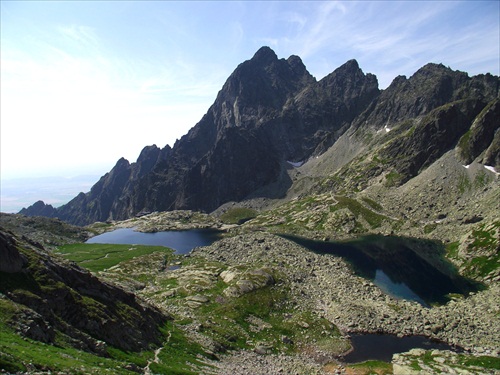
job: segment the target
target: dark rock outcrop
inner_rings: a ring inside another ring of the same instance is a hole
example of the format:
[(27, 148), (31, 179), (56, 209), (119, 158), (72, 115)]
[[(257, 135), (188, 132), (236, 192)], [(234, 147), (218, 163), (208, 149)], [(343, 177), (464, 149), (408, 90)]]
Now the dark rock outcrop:
[(20, 272), (27, 263), (27, 260), (25, 256), (21, 255), (16, 247), (16, 244), (13, 238), (4, 233), (0, 232), (0, 272), (13, 273)]
[(497, 98), (490, 103), (478, 116), (468, 131), (462, 137), (459, 142), (458, 147), (459, 154), (465, 164), (469, 164), (484, 153), (482, 160), (484, 164), (496, 167), (500, 167), (500, 99)]
[(397, 138), (392, 142), (382, 151), (382, 155), (392, 161), (390, 163), (402, 177), (400, 182), (403, 183), (415, 176), (424, 168), (430, 165), (446, 152), (454, 147), (460, 138), (469, 128), (474, 119), (485, 106), (484, 102), (473, 100), (463, 100), (442, 106), (434, 110), (422, 120), (421, 124), (415, 127), (413, 132), (409, 132), (406, 136)]

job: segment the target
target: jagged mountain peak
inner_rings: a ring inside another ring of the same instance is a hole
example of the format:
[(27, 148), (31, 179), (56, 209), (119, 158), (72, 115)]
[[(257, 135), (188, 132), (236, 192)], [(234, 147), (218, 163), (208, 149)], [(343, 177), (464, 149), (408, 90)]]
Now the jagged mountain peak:
[(256, 62), (263, 64), (268, 64), (274, 61), (278, 60), (278, 58), (276, 54), (271, 48), (267, 46), (263, 46), (255, 53), (251, 60), (251, 61)]
[(356, 70), (360, 69), (359, 65), (356, 59), (350, 59), (338, 68), (335, 70)]
[(461, 73), (467, 75), (467, 73), (452, 70), (450, 67), (448, 67), (441, 63), (435, 63), (431, 62), (426, 64), (420, 68), (415, 72), (413, 76), (418, 75), (429, 75), (438, 73), (440, 74), (451, 73), (455, 72), (456, 73)]
[(124, 167), (128, 167), (130, 166), (130, 162), (126, 159), (123, 157), (121, 157), (116, 163), (114, 168), (115, 168), (119, 169)]
[(30, 216), (42, 216), (52, 218), (50, 217), (55, 217), (57, 215), (57, 211), (53, 206), (49, 204), (45, 204), (43, 201), (39, 200), (29, 207), (27, 208), (22, 208), (19, 213), (23, 215)]
[(301, 89), (306, 85), (313, 83), (315, 80), (307, 70), (301, 59), (297, 56), (290, 56), (287, 60), (278, 58), (274, 51), (268, 47), (262, 47), (252, 58), (240, 64), (230, 76), (219, 93), (218, 97), (218, 101), (227, 101), (232, 104), (238, 98), (240, 102), (245, 100), (245, 105), (262, 103), (263, 105), (274, 104), (278, 106), (282, 105), (281, 101), (291, 93)]
[[(375, 75), (369, 73), (365, 74), (359, 66), (358, 62), (354, 59), (351, 59), (323, 78), (319, 83), (325, 87), (332, 87), (334, 90), (334, 94), (340, 97), (344, 97), (352, 95), (352, 90), (356, 91), (356, 94), (359, 94), (358, 90), (370, 85), (370, 90), (374, 90), (378, 92), (378, 81)], [(349, 90), (349, 93), (345, 92)]]
[(154, 145), (149, 145), (144, 147), (141, 151), (140, 156), (139, 154), (138, 160), (142, 159), (153, 153), (156, 153), (160, 151), (160, 147), (159, 149), (156, 144), (152, 144)]
[[(308, 72), (300, 57), (292, 55), (286, 59), (278, 57), (270, 47), (262, 47), (250, 59), (239, 64), (220, 90), (215, 101), (200, 121), (172, 147), (159, 148), (155, 145), (145, 146), (135, 164), (121, 158), (112, 170), (100, 179), (87, 194), (79, 195), (66, 205), (57, 209), (57, 215), (61, 218), (80, 225), (112, 219), (126, 219), (140, 212), (185, 209), (211, 211), (228, 201), (240, 201), (250, 196), (257, 196), (277, 198), (285, 196), (292, 183), (286, 171), (287, 161), (304, 161), (324, 153), (347, 131), (361, 129), (362, 134), (427, 115), (441, 106), (465, 99), (474, 101), (441, 111), (427, 121), (421, 131), (413, 132), (419, 137), (393, 148), (391, 154), (396, 161), (401, 150), (410, 147), (416, 148), (413, 154), (420, 155), (427, 138), (433, 139), (437, 153), (426, 156), (416, 164), (408, 160), (409, 177), (433, 161), (437, 155), (455, 146), (457, 140), (470, 126), (469, 122), (493, 99), (498, 96), (498, 77), (487, 75), (469, 78), (466, 73), (454, 71), (441, 64), (427, 64), (409, 78), (399, 75), (387, 89), (380, 91), (376, 75), (362, 72), (356, 59), (349, 60), (319, 81)], [(442, 146), (442, 137), (434, 137), (433, 130), (440, 121), (459, 121), (460, 126), (445, 127), (451, 141)], [(496, 145), (488, 155), (489, 160), (495, 157)], [(478, 132), (478, 145), (482, 146), (484, 137)]]
[(290, 66), (294, 71), (298, 71), (302, 72), (306, 70), (306, 68), (302, 60), (299, 56), (295, 55), (291, 55), (287, 60), (287, 61)]

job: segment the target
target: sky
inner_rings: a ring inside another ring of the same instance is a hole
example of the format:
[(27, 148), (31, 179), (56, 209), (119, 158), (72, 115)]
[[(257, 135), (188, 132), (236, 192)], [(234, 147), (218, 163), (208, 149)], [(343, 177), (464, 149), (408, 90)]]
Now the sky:
[(364, 73), (375, 73), (383, 90), (398, 75), (410, 76), (426, 63), (436, 62), (473, 75), (484, 73), (500, 74), (500, 1), (289, 1), (84, 1), (11, 1), (1, 0), (0, 107), (1, 179), (50, 176), (71, 177), (89, 173), (103, 176), (122, 156), (134, 163), (145, 145), (171, 146), (201, 119), (215, 99), (224, 82), (240, 63), (251, 58), (262, 45), (270, 46), (280, 58), (299, 55), (310, 73), (319, 80), (350, 59), (356, 59)]

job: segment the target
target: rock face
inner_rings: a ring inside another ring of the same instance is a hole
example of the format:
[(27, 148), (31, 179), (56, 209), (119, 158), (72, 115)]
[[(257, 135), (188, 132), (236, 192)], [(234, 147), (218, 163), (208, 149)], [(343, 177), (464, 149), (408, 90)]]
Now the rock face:
[(429, 113), (415, 129), (412, 133), (404, 137), (399, 137), (380, 153), (385, 157), (391, 160), (391, 164), (402, 177), (400, 182), (405, 182), (420, 173), (423, 168), (427, 167), (434, 162), (446, 152), (454, 147), (462, 135), (466, 133), (475, 118), (484, 107), (486, 103), (474, 99), (454, 102), (448, 105), (439, 107)]
[(13, 273), (20, 272), (27, 263), (26, 257), (22, 256), (17, 249), (15, 242), (12, 237), (9, 236), (4, 233), (0, 233), (0, 272)]
[(90, 273), (73, 264), (64, 263), (49, 255), (42, 246), (36, 247), (8, 232), (1, 229), (0, 234), (0, 291), (3, 297), (15, 305), (18, 312), (14, 320), (8, 323), (24, 336), (47, 343), (54, 343), (58, 332), (64, 336), (73, 347), (106, 356), (106, 348), (108, 344), (126, 351), (139, 351), (149, 348), (150, 344), (161, 344), (162, 337), (158, 328), (170, 318), (159, 310), (139, 300), (135, 295), (110, 284), (104, 283)]
[(468, 165), (477, 158), (484, 154), (481, 161), (486, 165), (494, 166), (496, 167), (500, 166), (500, 133), (498, 130), (500, 126), (499, 122), (500, 114), (500, 99), (497, 98), (488, 105), (484, 109), (477, 117), (470, 129), (463, 135), (459, 142), (459, 154), (463, 162)]
[(380, 91), (375, 75), (363, 73), (355, 60), (349, 61), (319, 81), (310, 75), (299, 57), (291, 56), (287, 59), (279, 59), (269, 47), (262, 47), (251, 59), (239, 65), (220, 90), (214, 103), (200, 121), (171, 148), (145, 147), (134, 164), (122, 159), (85, 194), (81, 193), (66, 205), (47, 213), (40, 203), (25, 210), (25, 214), (51, 215), (81, 226), (97, 221), (122, 220), (144, 212), (190, 209), (210, 212), (229, 201), (240, 201), (250, 196), (282, 198), (293, 183), (285, 170), (291, 166), (286, 162), (301, 162), (324, 153), (348, 130), (361, 135), (367, 131), (388, 129), (393, 125), (407, 121), (408, 136), (397, 140), (380, 154), (401, 177), (400, 182), (409, 180), (460, 142), (464, 161), (479, 158), (494, 166), (498, 166), (500, 145), (498, 126), (498, 98), (499, 78), (489, 74), (472, 77), (439, 64), (427, 64), (409, 78), (398, 76), (386, 90)]

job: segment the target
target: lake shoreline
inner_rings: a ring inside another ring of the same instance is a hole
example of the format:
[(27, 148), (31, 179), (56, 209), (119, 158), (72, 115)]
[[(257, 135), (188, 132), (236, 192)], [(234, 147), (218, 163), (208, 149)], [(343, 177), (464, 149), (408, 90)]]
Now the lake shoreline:
[[(287, 281), (297, 293), (305, 293), (306, 297), (298, 295), (301, 304), (307, 305), (312, 303), (315, 310), (337, 326), (344, 334), (367, 333), (382, 333), (402, 336), (423, 335), (432, 339), (463, 347), (466, 351), (477, 354), (498, 355), (500, 349), (495, 340), (491, 338), (493, 332), (500, 332), (500, 322), (495, 318), (493, 306), (500, 306), (500, 287), (493, 283), (486, 289), (471, 293), (468, 297), (454, 296), (446, 304), (427, 308), (415, 302), (396, 299), (386, 294), (372, 282), (355, 274), (341, 257), (324, 254), (317, 254), (277, 235), (265, 231), (249, 230), (233, 225), (225, 227), (223, 223), (211, 215), (187, 211), (174, 211), (165, 213), (155, 213), (109, 225), (106, 230), (135, 227), (142, 232), (151, 232), (171, 230), (184, 230), (196, 228), (215, 229), (227, 232), (222, 239), (209, 246), (198, 248), (191, 252), (189, 256), (202, 256), (208, 259), (223, 260), (229, 264), (250, 264), (265, 261), (269, 263), (283, 263), (289, 268), (281, 270), (286, 273), (293, 269), (301, 275), (296, 278), (303, 281), (299, 285), (292, 276), (287, 277)], [(262, 243), (268, 243), (267, 247), (272, 249), (277, 248), (276, 252), (262, 250)], [(294, 258), (290, 260), (290, 254), (295, 254)], [(311, 302), (311, 295), (315, 296)]]

